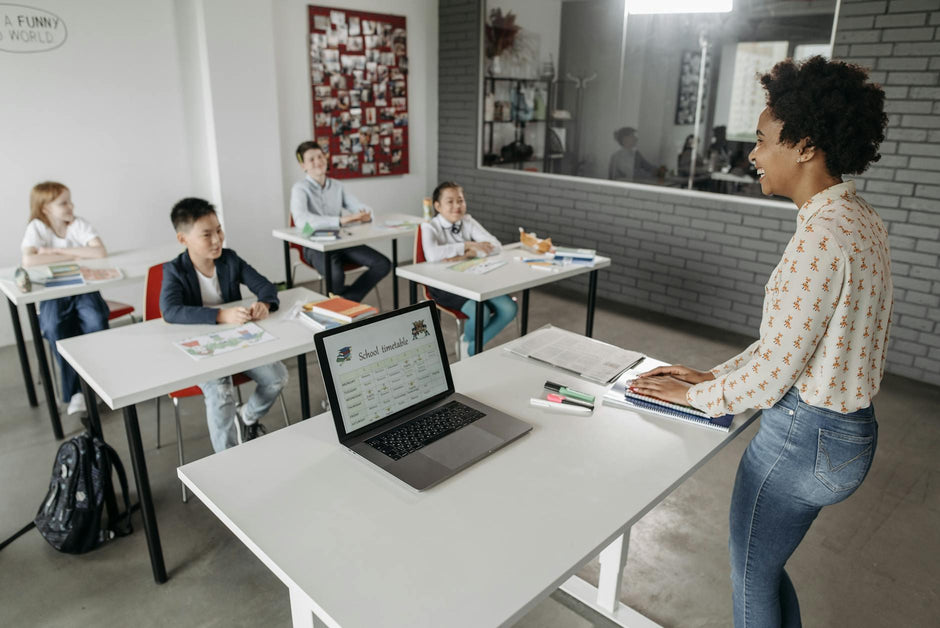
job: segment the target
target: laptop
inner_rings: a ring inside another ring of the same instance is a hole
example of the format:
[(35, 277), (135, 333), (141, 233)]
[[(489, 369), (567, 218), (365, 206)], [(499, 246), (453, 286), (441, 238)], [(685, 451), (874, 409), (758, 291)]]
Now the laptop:
[(425, 490), (457, 473), (530, 431), (531, 425), (455, 391), (441, 331), (438, 311), (431, 300), (315, 334), (316, 350), (339, 441), (354, 453), (416, 490)]

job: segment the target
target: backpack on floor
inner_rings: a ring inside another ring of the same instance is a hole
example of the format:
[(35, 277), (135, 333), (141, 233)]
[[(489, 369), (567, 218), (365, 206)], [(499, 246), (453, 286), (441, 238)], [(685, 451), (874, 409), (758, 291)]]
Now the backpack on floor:
[[(118, 536), (126, 536), (132, 532), (127, 480), (123, 466), (116, 451), (106, 443), (86, 432), (67, 441), (60, 446), (55, 458), (48, 492), (37, 513), (34, 522), (38, 531), (52, 547), (62, 552), (76, 554), (85, 553)], [(123, 495), (124, 511), (118, 513), (111, 472), (116, 470)], [(107, 510), (107, 526), (103, 520), (103, 510)]]

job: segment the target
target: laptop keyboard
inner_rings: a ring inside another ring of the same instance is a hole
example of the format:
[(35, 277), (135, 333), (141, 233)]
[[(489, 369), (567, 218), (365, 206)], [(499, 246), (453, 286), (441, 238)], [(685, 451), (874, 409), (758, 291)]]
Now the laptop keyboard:
[(484, 416), (484, 413), (456, 401), (452, 401), (430, 413), (412, 420), (398, 427), (367, 440), (366, 443), (392, 459), (397, 460), (459, 429)]

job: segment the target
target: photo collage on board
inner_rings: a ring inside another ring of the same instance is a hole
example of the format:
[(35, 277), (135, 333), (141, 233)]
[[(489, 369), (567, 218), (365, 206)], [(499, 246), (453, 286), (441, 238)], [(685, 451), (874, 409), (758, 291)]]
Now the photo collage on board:
[(329, 176), (337, 179), (402, 174), (408, 173), (408, 106), (407, 83), (408, 63), (405, 17), (309, 6), (309, 46), (315, 139), (329, 155)]

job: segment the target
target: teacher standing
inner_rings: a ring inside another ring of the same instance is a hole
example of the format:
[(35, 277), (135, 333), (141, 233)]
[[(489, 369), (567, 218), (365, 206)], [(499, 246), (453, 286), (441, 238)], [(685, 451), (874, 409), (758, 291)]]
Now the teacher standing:
[(842, 180), (845, 173), (861, 173), (878, 158), (886, 121), (883, 89), (869, 82), (865, 69), (816, 56), (800, 64), (782, 61), (760, 79), (767, 93), (767, 106), (758, 118), (756, 145), (748, 157), (756, 166), (763, 194), (790, 198), (798, 208), (796, 230), (766, 286), (759, 339), (738, 356), (705, 372), (682, 366), (661, 367), (643, 374), (631, 384), (635, 392), (693, 406), (714, 416), (756, 408), (764, 408), (758, 433), (749, 445), (738, 468), (730, 509), (730, 549), (735, 627), (801, 626), (797, 593), (784, 568), (822, 507), (844, 500), (856, 490), (868, 473), (876, 447), (878, 429), (872, 404), (883, 375), (893, 303), (887, 231), (874, 209), (856, 192), (855, 182)]

